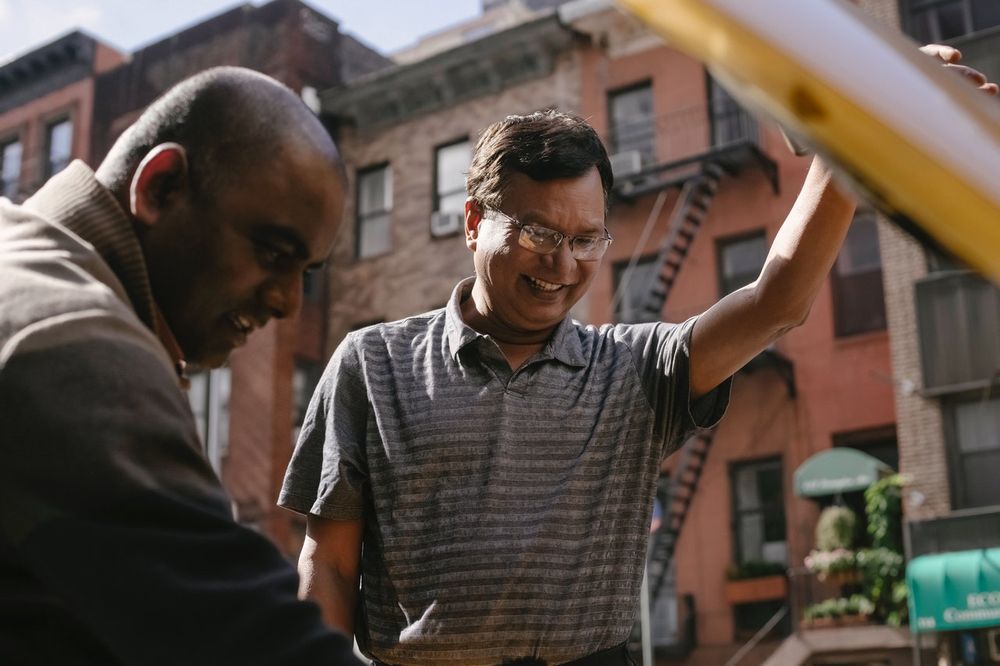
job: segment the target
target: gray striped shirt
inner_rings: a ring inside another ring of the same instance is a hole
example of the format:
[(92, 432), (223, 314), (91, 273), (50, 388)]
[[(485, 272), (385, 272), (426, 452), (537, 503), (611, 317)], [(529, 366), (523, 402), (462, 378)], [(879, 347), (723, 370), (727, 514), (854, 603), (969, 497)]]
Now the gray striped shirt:
[(540, 353), (513, 373), (494, 341), (463, 323), (459, 304), (471, 288), (472, 278), (459, 284), (445, 309), (350, 333), (334, 354), (311, 404), (279, 498), (281, 506), (331, 519), (365, 519), (359, 642), (366, 654), (392, 664), (487, 665), (529, 655), (559, 664), (625, 641), (636, 614), (654, 489), (661, 459), (678, 447), (695, 426), (708, 426), (720, 419), (728, 400), (729, 382), (691, 405), (688, 398), (688, 345), (694, 322), (584, 327), (566, 318)]

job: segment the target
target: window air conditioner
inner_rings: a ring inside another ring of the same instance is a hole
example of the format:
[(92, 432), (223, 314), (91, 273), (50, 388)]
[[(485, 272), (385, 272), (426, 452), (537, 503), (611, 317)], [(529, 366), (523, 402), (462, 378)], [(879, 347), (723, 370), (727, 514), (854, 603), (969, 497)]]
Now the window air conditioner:
[(629, 176), (638, 173), (642, 170), (642, 158), (639, 150), (629, 150), (609, 156), (613, 175), (616, 179)]
[(461, 212), (452, 212), (434, 211), (431, 216), (431, 235), (434, 237), (441, 237), (453, 234), (458, 232), (463, 228), (464, 220), (464, 214)]

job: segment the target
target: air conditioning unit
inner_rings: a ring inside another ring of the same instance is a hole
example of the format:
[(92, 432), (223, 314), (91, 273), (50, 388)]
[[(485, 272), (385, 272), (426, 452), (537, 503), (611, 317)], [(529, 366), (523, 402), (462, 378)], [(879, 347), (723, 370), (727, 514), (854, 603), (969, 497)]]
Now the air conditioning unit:
[(616, 179), (629, 176), (638, 173), (642, 170), (642, 158), (641, 153), (637, 150), (630, 150), (610, 155), (610, 161), (613, 175)]
[(463, 228), (464, 222), (464, 214), (461, 212), (454, 212), (434, 211), (431, 216), (431, 235), (434, 237), (441, 237), (457, 233)]

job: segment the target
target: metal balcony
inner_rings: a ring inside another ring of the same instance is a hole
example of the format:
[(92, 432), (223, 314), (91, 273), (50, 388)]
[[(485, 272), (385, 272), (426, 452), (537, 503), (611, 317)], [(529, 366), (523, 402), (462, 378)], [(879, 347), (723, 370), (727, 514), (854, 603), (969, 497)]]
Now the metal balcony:
[[(723, 168), (728, 175), (736, 175), (748, 168), (758, 167), (766, 174), (776, 194), (778, 190), (777, 164), (761, 148), (759, 125), (750, 114), (735, 106), (713, 111), (706, 103), (672, 113), (617, 125), (606, 137), (614, 163), (631, 167), (615, 173), (615, 195), (621, 200), (631, 200), (648, 193), (671, 187), (681, 187), (689, 178), (702, 172), (706, 164), (713, 163)], [(639, 160), (621, 159), (630, 153), (638, 154)]]

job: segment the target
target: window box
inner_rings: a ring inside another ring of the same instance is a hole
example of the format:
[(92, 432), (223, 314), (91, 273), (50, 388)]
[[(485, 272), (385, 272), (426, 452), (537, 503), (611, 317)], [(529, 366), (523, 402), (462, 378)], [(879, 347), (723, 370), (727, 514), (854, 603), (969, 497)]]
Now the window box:
[(762, 577), (727, 581), (725, 591), (727, 601), (731, 604), (740, 604), (783, 599), (787, 597), (788, 590), (787, 579), (783, 574)]

